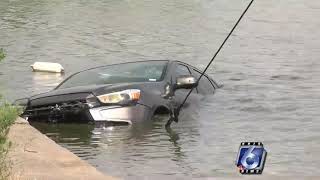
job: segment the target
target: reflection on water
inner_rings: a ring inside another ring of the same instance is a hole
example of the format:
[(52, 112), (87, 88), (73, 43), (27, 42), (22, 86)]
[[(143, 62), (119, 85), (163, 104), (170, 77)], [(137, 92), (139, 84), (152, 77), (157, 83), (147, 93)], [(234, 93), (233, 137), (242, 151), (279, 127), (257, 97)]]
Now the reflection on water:
[[(127, 126), (111, 126), (107, 127), (99, 125), (81, 124), (51, 124), (34, 122), (31, 124), (52, 139), (70, 150), (83, 159), (88, 161), (99, 169), (105, 172), (113, 172), (113, 175), (121, 177), (139, 177), (150, 176), (155, 173), (159, 173), (159, 177), (166, 175), (175, 174), (174, 169), (180, 166), (184, 168), (189, 168), (184, 163), (187, 156), (181, 146), (179, 140), (179, 133), (170, 128), (165, 129), (163, 125), (168, 118), (167, 116), (158, 116), (153, 118), (153, 122), (148, 122)], [(163, 165), (161, 162), (163, 158), (169, 158), (165, 168), (161, 169)], [(189, 135), (197, 135), (194, 132)], [(130, 174), (133, 170), (136, 174)], [(119, 171), (119, 168), (126, 171)], [(172, 171), (168, 170), (172, 167)]]
[[(294, 0), (256, 0), (207, 73), (224, 86), (213, 97), (201, 103), (199, 108), (181, 116), (178, 124), (173, 124), (172, 131), (165, 131), (163, 120), (141, 126), (104, 128), (95, 128), (89, 125), (35, 125), (43, 132), (102, 171), (108, 174), (133, 179), (165, 179), (184, 179), (226, 176), (238, 176), (234, 163), (240, 141), (262, 141), (269, 153), (263, 176), (274, 175), (320, 175), (320, 120), (320, 100), (320, 60), (319, 42), (320, 32), (320, 1)], [(203, 69), (250, 0), (184, 0), (175, 1), (163, 0), (98, 0), (92, 1), (66, 0), (0, 0), (0, 46), (8, 52), (4, 62), (0, 62), (0, 91), (10, 100), (16, 99), (50, 90), (65, 77), (76, 71), (91, 67), (119, 62), (154, 59), (168, 59), (184, 61)], [(54, 75), (33, 73), (30, 67), (36, 60), (61, 63), (66, 70), (66, 76), (58, 78)]]
[(64, 78), (64, 74), (58, 73), (39, 72), (38, 72), (34, 72), (32, 78), (32, 86), (35, 87), (42, 86), (44, 85), (50, 88), (55, 87), (60, 83), (57, 82), (61, 82)]

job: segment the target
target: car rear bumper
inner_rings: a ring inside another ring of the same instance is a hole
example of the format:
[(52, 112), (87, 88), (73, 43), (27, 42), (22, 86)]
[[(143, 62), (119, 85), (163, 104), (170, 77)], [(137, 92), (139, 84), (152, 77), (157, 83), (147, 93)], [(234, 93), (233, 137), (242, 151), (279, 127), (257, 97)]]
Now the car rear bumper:
[(131, 124), (137, 122), (146, 120), (150, 118), (151, 116), (151, 110), (149, 107), (142, 105), (138, 104), (134, 106), (124, 106), (126, 107), (118, 106), (106, 106), (89, 109), (89, 111), (92, 117), (95, 122), (105, 122), (122, 123), (126, 123)]

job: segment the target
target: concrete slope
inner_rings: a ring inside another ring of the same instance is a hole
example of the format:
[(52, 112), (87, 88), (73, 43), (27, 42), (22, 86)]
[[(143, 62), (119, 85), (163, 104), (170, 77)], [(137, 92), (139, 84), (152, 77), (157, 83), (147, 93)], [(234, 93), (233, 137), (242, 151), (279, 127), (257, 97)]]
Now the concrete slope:
[(115, 179), (115, 178), (106, 176), (98, 171), (93, 167), (66, 149), (60, 146), (31, 126), (30, 126), (28, 122), (21, 118), (18, 118), (15, 123), (10, 129), (8, 136), (9, 140), (13, 143), (9, 153), (9, 157), (12, 168), (11, 171), (11, 179), (20, 179), (55, 180), (55, 179), (82, 180), (92, 179), (97, 180), (102, 180)]

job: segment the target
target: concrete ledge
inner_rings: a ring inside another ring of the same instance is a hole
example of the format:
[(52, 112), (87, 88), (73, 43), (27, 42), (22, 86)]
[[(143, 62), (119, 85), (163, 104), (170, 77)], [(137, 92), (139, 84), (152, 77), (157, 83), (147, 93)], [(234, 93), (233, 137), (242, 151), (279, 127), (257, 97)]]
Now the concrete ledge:
[(57, 144), (34, 128), (25, 120), (21, 118), (17, 118), (16, 122), (10, 128), (8, 139), (11, 141), (12, 145), (8, 155), (12, 167), (11, 174), (11, 179), (35, 179), (40, 180), (69, 179), (83, 180), (86, 179), (95, 179), (100, 180), (115, 179), (115, 178), (106, 176), (98, 171), (93, 167), (69, 151)]

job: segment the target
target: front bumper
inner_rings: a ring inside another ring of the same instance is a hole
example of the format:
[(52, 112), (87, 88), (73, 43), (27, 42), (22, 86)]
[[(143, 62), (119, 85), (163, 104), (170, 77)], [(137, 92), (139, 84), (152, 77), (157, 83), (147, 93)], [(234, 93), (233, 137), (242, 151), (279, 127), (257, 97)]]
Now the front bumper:
[(152, 113), (151, 108), (144, 105), (138, 104), (130, 106), (102, 106), (90, 108), (83, 103), (79, 102), (74, 104), (70, 103), (59, 104), (53, 105), (46, 105), (41, 107), (33, 108), (29, 108), (21, 115), (29, 118), (29, 121), (36, 121), (59, 122), (86, 122), (93, 121), (96, 123), (103, 122), (101, 123), (120, 124), (131, 124), (137, 122), (146, 120), (151, 118)]
[(93, 108), (89, 109), (90, 114), (95, 122), (111, 122), (118, 123), (116, 122), (122, 123), (126, 123), (131, 124), (137, 122), (146, 120), (151, 118), (152, 112), (151, 114), (151, 110), (149, 107), (142, 105), (138, 104), (134, 106), (105, 106)]

